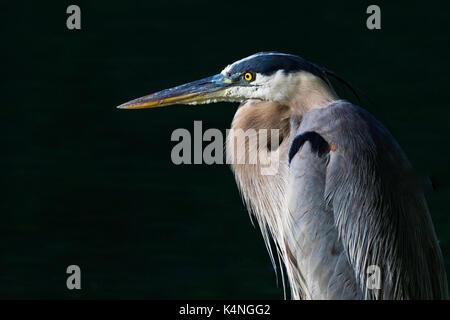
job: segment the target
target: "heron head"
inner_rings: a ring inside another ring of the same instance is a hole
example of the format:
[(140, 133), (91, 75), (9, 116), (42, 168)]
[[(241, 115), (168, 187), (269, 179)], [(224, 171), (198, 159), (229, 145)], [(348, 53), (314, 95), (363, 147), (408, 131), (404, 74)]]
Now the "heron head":
[(251, 99), (284, 103), (288, 102), (299, 90), (299, 83), (311, 81), (320, 82), (324, 87), (329, 85), (323, 69), (297, 56), (275, 52), (258, 53), (233, 63), (216, 75), (151, 94), (122, 104), (117, 108), (126, 109), (136, 109), (167, 106), (174, 104), (203, 104), (223, 101), (234, 102), (240, 102)]

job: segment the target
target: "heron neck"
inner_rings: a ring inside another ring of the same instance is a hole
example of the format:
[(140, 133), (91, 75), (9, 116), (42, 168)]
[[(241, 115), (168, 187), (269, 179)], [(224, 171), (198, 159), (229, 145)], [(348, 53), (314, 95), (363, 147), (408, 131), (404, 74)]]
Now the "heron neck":
[(339, 98), (333, 88), (323, 80), (311, 74), (302, 72), (298, 76), (298, 86), (286, 104), (289, 106), (293, 115), (300, 117), (307, 112), (314, 109), (324, 108), (334, 101), (338, 100)]

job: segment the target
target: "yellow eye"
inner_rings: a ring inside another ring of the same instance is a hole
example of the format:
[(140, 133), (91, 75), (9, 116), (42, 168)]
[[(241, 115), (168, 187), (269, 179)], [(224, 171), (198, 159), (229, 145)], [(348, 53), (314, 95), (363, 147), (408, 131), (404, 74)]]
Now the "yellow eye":
[(250, 81), (254, 80), (253, 79), (253, 77), (252, 73), (248, 72), (247, 71), (244, 75), (244, 79), (249, 82)]

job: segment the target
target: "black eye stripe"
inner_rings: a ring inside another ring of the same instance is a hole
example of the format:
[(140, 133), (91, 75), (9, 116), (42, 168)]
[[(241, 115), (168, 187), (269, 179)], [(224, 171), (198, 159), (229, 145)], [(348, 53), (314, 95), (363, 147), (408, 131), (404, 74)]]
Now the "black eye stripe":
[(228, 71), (232, 73), (244, 73), (250, 70), (255, 73), (266, 75), (270, 75), (282, 69), (285, 73), (297, 72), (302, 70), (307, 71), (319, 77), (323, 77), (323, 73), (320, 67), (317, 66), (298, 56), (272, 52), (262, 52), (237, 63), (234, 63)]

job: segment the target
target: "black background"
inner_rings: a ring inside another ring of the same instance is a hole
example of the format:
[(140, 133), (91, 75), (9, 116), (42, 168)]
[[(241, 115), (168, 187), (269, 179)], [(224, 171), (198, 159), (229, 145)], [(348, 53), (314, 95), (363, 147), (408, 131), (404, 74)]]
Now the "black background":
[[(420, 174), (433, 177), (436, 190), (429, 189), (426, 195), (448, 270), (450, 266), (450, 218), (448, 210), (450, 167), (449, 101), (448, 86), (449, 55), (448, 4), (435, 1), (375, 3), (381, 6), (382, 30), (371, 31), (366, 28), (366, 8), (372, 2), (310, 1), (237, 2), (231, 1), (103, 1), (3, 2), (0, 6), (2, 71), (0, 120), (3, 132), (0, 136), (1, 150), (0, 298), (184, 298), (283, 299), (282, 285), (277, 281), (258, 229), (253, 227), (242, 203), (230, 169), (225, 165), (173, 165), (169, 155), (175, 143), (169, 140), (175, 128), (185, 128), (192, 132), (194, 120), (203, 120), (203, 128), (228, 128), (238, 104), (220, 104), (133, 111), (116, 110), (116, 106), (128, 100), (168, 87), (218, 73), (227, 64), (256, 52), (272, 50), (296, 54), (336, 72), (356, 86), (366, 97), (364, 106), (393, 133)], [(66, 267), (72, 264), (80, 265), (82, 272), (82, 291), (69, 291), (66, 287)], [(81, 7), (82, 30), (71, 31), (66, 28), (66, 7), (74, 3)], [(349, 92), (338, 85), (341, 96), (355, 101)]]

